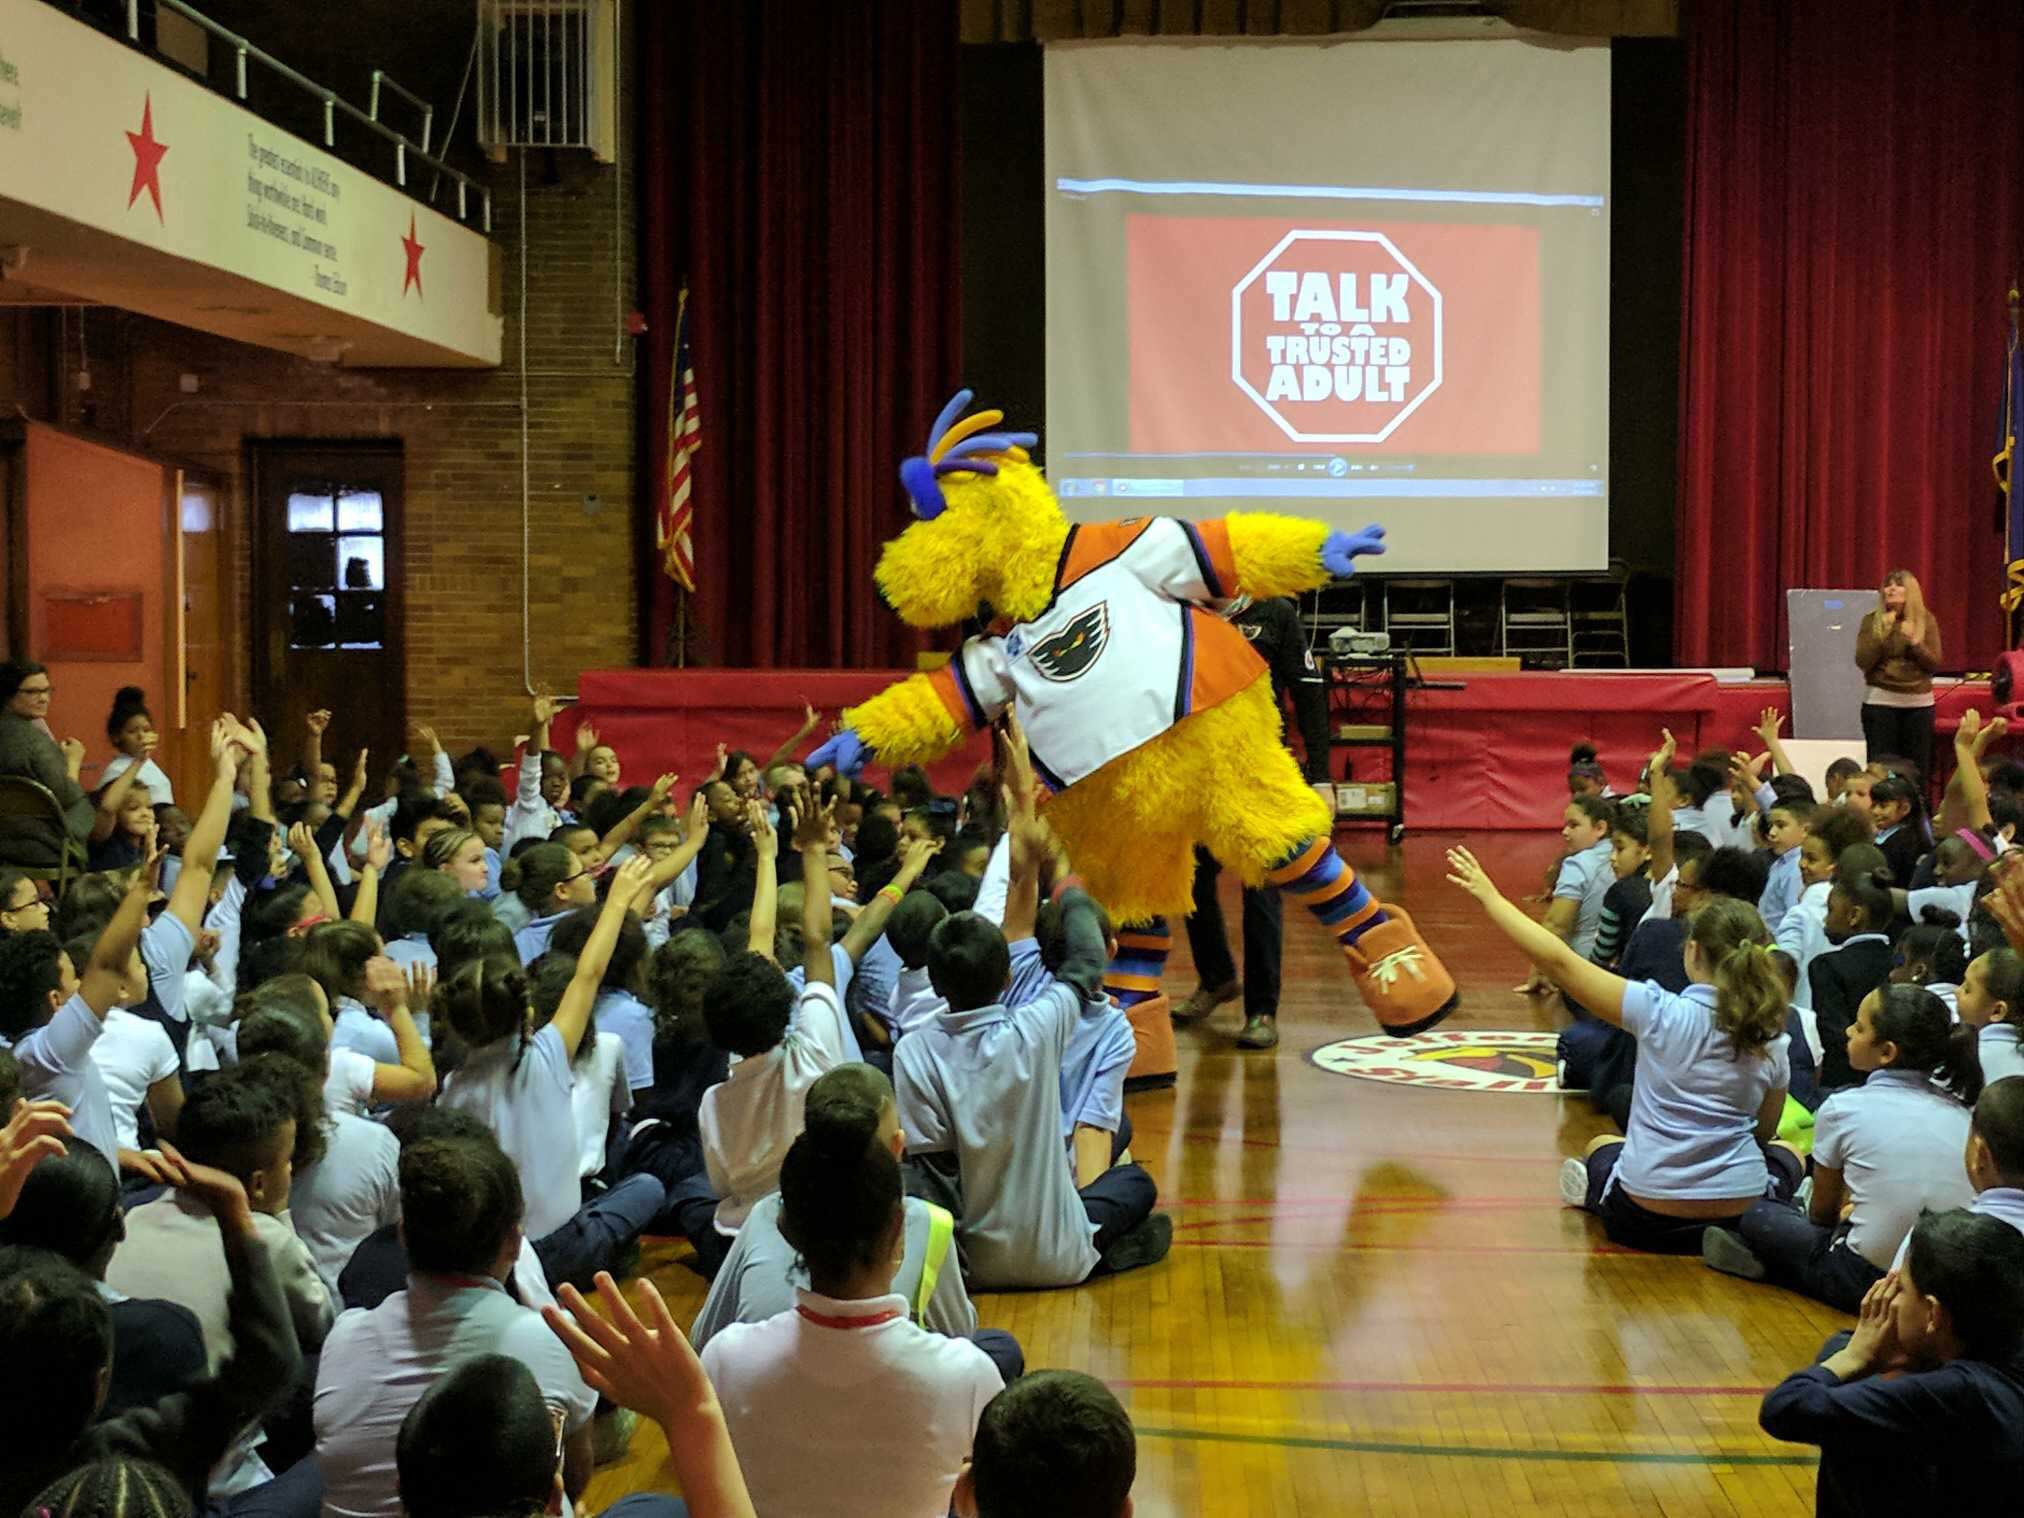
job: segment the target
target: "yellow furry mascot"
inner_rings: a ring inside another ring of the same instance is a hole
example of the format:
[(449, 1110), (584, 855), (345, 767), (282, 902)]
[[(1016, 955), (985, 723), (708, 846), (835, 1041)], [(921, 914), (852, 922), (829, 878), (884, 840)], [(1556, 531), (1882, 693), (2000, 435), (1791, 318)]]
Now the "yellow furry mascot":
[(900, 472), (918, 520), (885, 546), (875, 575), (884, 598), (909, 625), (938, 629), (977, 615), (987, 625), (939, 672), (911, 677), (844, 713), (845, 729), (809, 759), (852, 774), (872, 755), (890, 766), (934, 760), (1012, 707), (1026, 732), (1036, 773), (1052, 794), (1045, 813), (1091, 893), (1123, 925), (1125, 950), (1156, 951), (1122, 976), (1142, 992), (1155, 991), (1164, 915), (1190, 910), (1194, 848), (1200, 843), (1251, 887), (1269, 883), (1308, 908), (1342, 948), (1359, 990), (1385, 1030), (1402, 1037), (1434, 1025), (1457, 1005), (1454, 982), (1402, 911), (1374, 899), (1330, 844), (1331, 816), (1285, 748), (1267, 669), (1243, 636), (1213, 609), (1228, 598), (1291, 595), (1352, 572), (1355, 556), (1383, 552), (1381, 528), (1350, 535), (1299, 519), (1251, 513), (1196, 523), (1161, 517), (1071, 526), (1026, 450), (1034, 435), (993, 432), (1003, 415), (991, 410), (956, 420), (971, 397), (965, 390), (937, 418), (925, 456), (907, 459)]

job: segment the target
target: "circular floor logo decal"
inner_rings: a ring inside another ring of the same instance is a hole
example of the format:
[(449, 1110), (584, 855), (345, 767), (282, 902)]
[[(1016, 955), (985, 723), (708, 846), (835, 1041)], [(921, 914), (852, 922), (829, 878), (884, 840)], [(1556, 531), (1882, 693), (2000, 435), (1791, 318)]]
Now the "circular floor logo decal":
[(1556, 1036), (1553, 1032), (1480, 1030), (1437, 1030), (1402, 1040), (1381, 1034), (1344, 1039), (1315, 1050), (1310, 1057), (1321, 1069), (1350, 1077), (1443, 1090), (1521, 1093), (1559, 1093), (1556, 1075)]

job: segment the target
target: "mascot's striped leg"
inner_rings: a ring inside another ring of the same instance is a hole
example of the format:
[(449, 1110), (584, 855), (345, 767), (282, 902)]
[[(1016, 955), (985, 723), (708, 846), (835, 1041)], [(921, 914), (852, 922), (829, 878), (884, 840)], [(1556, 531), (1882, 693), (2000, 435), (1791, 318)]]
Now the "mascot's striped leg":
[(1104, 982), (1107, 993), (1127, 1012), (1160, 994), (1162, 978), (1173, 940), (1169, 921), (1164, 917), (1156, 917), (1120, 929), (1118, 933), (1118, 953), (1107, 968)]
[(1361, 994), (1385, 1032), (1402, 1037), (1430, 1028), (1451, 1012), (1458, 1001), (1454, 983), (1402, 910), (1379, 903), (1323, 836), (1296, 847), (1286, 860), (1266, 874), (1266, 882), (1308, 909), (1340, 946)]

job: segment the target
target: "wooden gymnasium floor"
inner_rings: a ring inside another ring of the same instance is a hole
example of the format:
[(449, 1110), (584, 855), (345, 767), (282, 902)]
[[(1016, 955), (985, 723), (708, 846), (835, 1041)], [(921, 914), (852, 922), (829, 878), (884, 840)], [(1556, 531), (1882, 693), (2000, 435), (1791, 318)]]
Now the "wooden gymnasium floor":
[[(980, 1322), (1017, 1334), (1032, 1366), (1081, 1368), (1112, 1384), (1139, 1428), (1138, 1514), (1170, 1516), (1549, 1514), (1781, 1515), (1811, 1513), (1815, 1465), (1809, 1451), (1769, 1441), (1756, 1427), (1759, 1396), (1846, 1321), (1791, 1294), (1718, 1276), (1698, 1263), (1614, 1250), (1591, 1221), (1558, 1203), (1556, 1166), (1605, 1125), (1579, 1097), (1422, 1090), (1328, 1074), (1307, 1059), (1315, 1047), (1375, 1028), (1316, 927), (1289, 910), (1280, 1049), (1241, 1055), (1228, 1041), (1236, 1009), (1182, 1035), (1178, 1087), (1129, 1098), (1137, 1157), (1151, 1169), (1176, 1223), (1175, 1247), (1164, 1265), (1090, 1287), (1047, 1293), (979, 1295)], [(1464, 1005), (1447, 1027), (1556, 1030), (1561, 1016), (1544, 1002), (1513, 995), (1526, 966), (1443, 877), (1442, 852), (1455, 835), (1414, 835), (1389, 856), (1376, 830), (1343, 833), (1346, 853), (1384, 897), (1404, 902), (1464, 988)], [(1559, 846), (1552, 835), (1496, 834), (1471, 841), (1509, 894), (1535, 890)], [(642, 1429), (628, 1462), (599, 1472), (587, 1511), (664, 1480), (659, 1433)], [(703, 1295), (677, 1244), (650, 1248), (647, 1267), (685, 1324)], [(1195, 980), (1183, 940), (1170, 965), (1168, 988), (1184, 996)]]

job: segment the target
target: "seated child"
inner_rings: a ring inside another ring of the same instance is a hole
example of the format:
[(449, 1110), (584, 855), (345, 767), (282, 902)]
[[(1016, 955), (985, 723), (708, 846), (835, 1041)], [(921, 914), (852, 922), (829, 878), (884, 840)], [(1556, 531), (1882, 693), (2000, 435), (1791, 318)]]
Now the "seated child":
[(1908, 780), (1894, 773), (1872, 782), (1870, 788), (1870, 811), (1876, 846), (1884, 852), (1893, 884), (1898, 889), (1909, 888), (1918, 860), (1927, 847), (1918, 810), (1918, 792)]
[(575, 1080), (572, 1063), (589, 1027), (592, 1002), (623, 918), (654, 877), (651, 861), (636, 857), (615, 876), (597, 926), (551, 1021), (530, 1032), (533, 1015), (526, 974), (502, 955), (467, 963), (446, 979), (437, 990), (442, 1017), (468, 1048), (462, 1063), (443, 1086), (441, 1105), (471, 1114), (491, 1128), (519, 1171), (527, 1225), (550, 1280), (589, 1282), (599, 1269), (608, 1269), (660, 1211), (666, 1193), (652, 1176), (639, 1175), (586, 1203), (579, 1180), (575, 1120), (570, 1098)]
[[(1001, 1331), (980, 1331), (953, 1247), (953, 1220), (948, 1212), (914, 1196), (904, 1198), (906, 1221), (902, 1253), (891, 1279), (890, 1292), (907, 1300), (909, 1313), (919, 1325), (950, 1338), (970, 1338), (990, 1356), (1008, 1385), (1020, 1375), (1024, 1360), (1013, 1337)], [(780, 1232), (781, 1197), (776, 1193), (759, 1200), (745, 1220), (688, 1335), (698, 1352), (729, 1323), (759, 1323), (793, 1307), (796, 1291), (810, 1286), (806, 1266)], [(860, 1129), (902, 1160), (906, 1148), (892, 1086), (875, 1066), (847, 1063), (819, 1078), (807, 1093), (807, 1131)]]
[(1845, 1054), (1848, 1035), (1863, 999), (1888, 980), (1894, 954), (1887, 933), (1894, 917), (1889, 870), (1854, 852), (1838, 864), (1828, 899), (1824, 933), (1830, 948), (1813, 959), (1807, 969), (1811, 990), (1811, 1003), (1822, 1048), (1820, 1085), (1828, 1092), (1859, 1083)]
[(1605, 771), (1598, 761), (1598, 752), (1593, 743), (1577, 742), (1571, 749), (1567, 777), (1569, 798), (1590, 797), (1609, 800), (1614, 795), (1607, 782)]
[(1890, 979), (1892, 983), (1921, 985), (1945, 1003), (1951, 1017), (1958, 1018), (1958, 993), (1966, 972), (1968, 960), (1961, 919), (1943, 908), (1926, 906), (1918, 922), (1898, 937)]
[(1846, 1312), (1858, 1311), (1864, 1294), (1883, 1276), (1921, 1213), (1963, 1206), (1972, 1195), (1961, 1156), (1969, 1131), (1969, 1106), (1981, 1088), (1972, 1030), (1954, 1025), (1939, 999), (1915, 985), (1890, 985), (1868, 994), (1846, 1042), (1850, 1066), (1868, 1079), (1830, 1097), (1817, 1111), (1812, 1152), (1813, 1191), (1806, 1213), (1780, 1202), (1762, 1201), (1745, 1212), (1735, 1232), (1710, 1227), (1703, 1238), (1703, 1260), (1717, 1270), (1755, 1280), (1769, 1279)]
[(891, 1007), (890, 1024), (894, 1041), (925, 1025), (946, 1007), (946, 1002), (933, 991), (928, 968), (929, 943), (933, 932), (949, 914), (938, 898), (919, 889), (908, 892), (887, 922), (886, 938), (901, 962)]
[[(317, 1350), (334, 1319), (334, 1307), (312, 1257), (287, 1220), (296, 1132), (297, 1090), (301, 1078), (273, 1056), (243, 1062), (207, 1077), (186, 1103), (178, 1130), (187, 1163), (219, 1170), (237, 1180), (253, 1213), (253, 1223), (276, 1272), (302, 1350)], [(195, 1315), (204, 1339), (208, 1367), (214, 1374), (234, 1353), (232, 1297), (235, 1278), (218, 1217), (204, 1201), (176, 1190), (133, 1209), (126, 1216), (126, 1235), (106, 1269), (105, 1284), (123, 1295), (177, 1302)], [(255, 1451), (260, 1431), (254, 1428), (212, 1474), (212, 1496), (232, 1497), (272, 1479), (273, 1474)]]
[[(1596, 797), (1571, 798), (1565, 807), (1561, 826), (1564, 854), (1558, 866), (1543, 923), (1546, 928), (1571, 946), (1575, 953), (1588, 958), (1593, 952), (1605, 897), (1613, 880), (1611, 837), (1616, 810), (1613, 804)], [(1544, 993), (1552, 987), (1536, 970), (1518, 990), (1522, 994)]]
[[(1068, 1161), (1078, 1187), (1090, 1184), (1129, 1150), (1131, 1127), (1123, 1109), (1124, 1083), (1137, 1050), (1129, 1018), (1107, 995), (1101, 992), (1081, 1006), (1078, 1022), (1063, 1053), (1060, 1081), (1064, 1139)], [(1062, 910), (1052, 902), (1037, 915), (1033, 939), (1011, 941), (1012, 987), (1006, 996), (1009, 1005), (1028, 1005), (1057, 982), (1057, 972), (1069, 955)], [(1118, 959), (1118, 943), (1107, 913), (1093, 903), (1109, 963)], [(1007, 932), (1016, 935), (1021, 924), (1008, 919)]]
[(1789, 1079), (1785, 989), (1771, 961), (1768, 937), (1752, 906), (1737, 900), (1715, 900), (1693, 914), (1685, 954), (1689, 988), (1677, 995), (1649, 982), (1634, 984), (1585, 960), (1507, 900), (1467, 849), (1449, 850), (1450, 878), (1478, 900), (1492, 923), (1597, 1017), (1621, 1026), (1638, 1040), (1638, 1073), (1623, 1140), (1597, 1138), (1583, 1159), (1565, 1160), (1560, 1183), (1563, 1202), (1599, 1215), (1612, 1242), (1656, 1252), (1698, 1253), (1707, 1226), (1730, 1225), (1766, 1195), (1790, 1196), (1803, 1170), (1797, 1154), (1782, 1146), (1766, 1147), (1782, 1118)]
[[(1967, 1177), (1976, 1194), (1968, 1209), (1972, 1213), (1993, 1217), (2024, 1234), (2024, 1078), (2010, 1077), (1985, 1085), (1973, 1109), (1965, 1157)], [(1909, 1238), (1900, 1248), (1892, 1268), (1902, 1269), (1909, 1249)]]
[(1648, 875), (1649, 854), (1646, 811), (1642, 806), (1619, 805), (1611, 821), (1609, 865), (1612, 878), (1604, 895), (1590, 958), (1598, 964), (1613, 968), (1637, 924), (1643, 919), (1650, 906), (1651, 887)]
[(2024, 1073), (2024, 1048), (2020, 1048), (2020, 1021), (2024, 1021), (2024, 958), (2005, 944), (1988, 950), (1970, 962), (1957, 999), (1957, 1012), (1963, 1024), (1977, 1029), (1979, 1060), (1986, 1084)]
[(70, 1108), (72, 1132), (122, 1169), (147, 1166), (133, 1150), (121, 1151), (109, 1091), (91, 1050), (102, 1034), (106, 1013), (120, 1001), (136, 974), (137, 948), (152, 884), (151, 871), (137, 870), (80, 974), (53, 934), (40, 930), (0, 934), (0, 1048), (11, 1053), (20, 1070), (23, 1097), (61, 1101)]
[[(1096, 1272), (1129, 1269), (1163, 1259), (1171, 1240), (1172, 1220), (1152, 1210), (1158, 1194), (1150, 1176), (1135, 1163), (1111, 1167), (1079, 1191), (1062, 1158), (1061, 1062), (1087, 1003), (1100, 994), (1106, 958), (1096, 908), (1081, 892), (1070, 892), (1061, 903), (1067, 953), (1056, 973), (1059, 982), (1030, 1005), (1005, 1006), (1012, 966), (1004, 932), (973, 912), (957, 913), (933, 931), (929, 961), (931, 982), (951, 1009), (895, 1046), (898, 1103), (910, 1150), (956, 1172), (961, 1190), (960, 1233), (972, 1281), (995, 1288), (1074, 1285)], [(1013, 895), (1006, 917), (1015, 924), (1032, 920), (1043, 839), (1028, 798), (1015, 795)]]
[(704, 1092), (698, 1118), (709, 1183), (719, 1199), (714, 1224), (723, 1236), (735, 1236), (754, 1203), (778, 1188), (780, 1165), (803, 1125), (806, 1093), (818, 1077), (846, 1061), (852, 1045), (836, 985), (830, 940), (831, 914), (826, 888), (827, 824), (818, 813), (797, 819), (794, 840), (803, 864), (803, 985), (798, 994), (772, 956), (775, 946), (774, 916), (777, 909), (773, 833), (769, 826), (758, 835), (757, 878), (746, 952), (729, 959), (703, 1006), (710, 1040), (734, 1059), (727, 1081)]
[[(1780, 948), (1792, 956), (1799, 969), (1798, 1005), (1811, 1008), (1809, 971), (1811, 960), (1826, 948), (1825, 925), (1827, 903), (1835, 871), (1842, 855), (1851, 849), (1871, 844), (1871, 834), (1864, 816), (1844, 808), (1820, 806), (1808, 823), (1800, 848), (1799, 898), (1781, 923), (1771, 924)], [(1881, 853), (1863, 857), (1881, 861)]]
[(1760, 1425), (1774, 1438), (1821, 1447), (1816, 1510), (1824, 1515), (1978, 1512), (1990, 1506), (1991, 1494), (2016, 1490), (2024, 1472), (2024, 1235), (1991, 1217), (1956, 1211), (1926, 1216), (1913, 1231), (1905, 1265), (1868, 1292), (1853, 1336), (1831, 1340), (1820, 1362), (1793, 1373), (1764, 1397)]
[(271, 1261), (239, 1182), (221, 1172), (171, 1163), (169, 1179), (213, 1219), (229, 1279), (226, 1333), (230, 1356), (212, 1373), (146, 1407), (101, 1420), (101, 1405), (111, 1376), (113, 1341), (109, 1307), (100, 1285), (68, 1261), (40, 1250), (0, 1249), (0, 1360), (10, 1366), (36, 1366), (37, 1374), (0, 1377), (0, 1423), (9, 1433), (0, 1444), (0, 1511), (18, 1512), (40, 1504), (36, 1494), (66, 1473), (118, 1452), (161, 1463), (170, 1474), (184, 1511), (203, 1510), (212, 1472), (244, 1429), (262, 1418), (301, 1372), (300, 1354)]
[(1898, 913), (1916, 923), (1930, 920), (1926, 913), (1940, 911), (1954, 917), (1957, 930), (1965, 943), (1965, 924), (1973, 908), (1989, 861), (1995, 856), (1987, 841), (1975, 832), (1965, 829), (1952, 836), (1942, 839), (1933, 854), (1933, 884), (1922, 888), (1893, 891), (1893, 903)]
[(1775, 801), (1767, 813), (1767, 840), (1772, 862), (1764, 891), (1758, 903), (1759, 914), (1774, 931), (1798, 900), (1803, 889), (1801, 870), (1805, 835), (1817, 809), (1812, 802), (1795, 797)]
[(870, 1510), (923, 1515), (945, 1512), (983, 1407), (1004, 1386), (1000, 1372), (976, 1345), (930, 1332), (908, 1320), (909, 1300), (892, 1292), (894, 1260), (902, 1253), (906, 1224), (901, 1168), (890, 1148), (863, 1119), (855, 1122), (817, 1122), (793, 1140), (780, 1166), (780, 1234), (807, 1266), (809, 1286), (796, 1292), (796, 1306), (757, 1323), (728, 1324), (713, 1336), (701, 1355), (757, 1512), (809, 1518), (852, 1518), (868, 1510), (867, 1493), (880, 1493)]
[(956, 1485), (953, 1510), (958, 1518), (1025, 1518), (1044, 1511), (1062, 1518), (1131, 1518), (1130, 1494), (1136, 1476), (1136, 1442), (1131, 1420), (1109, 1389), (1092, 1377), (1073, 1371), (1038, 1371), (1011, 1384), (987, 1405), (977, 1425), (972, 1452)]

